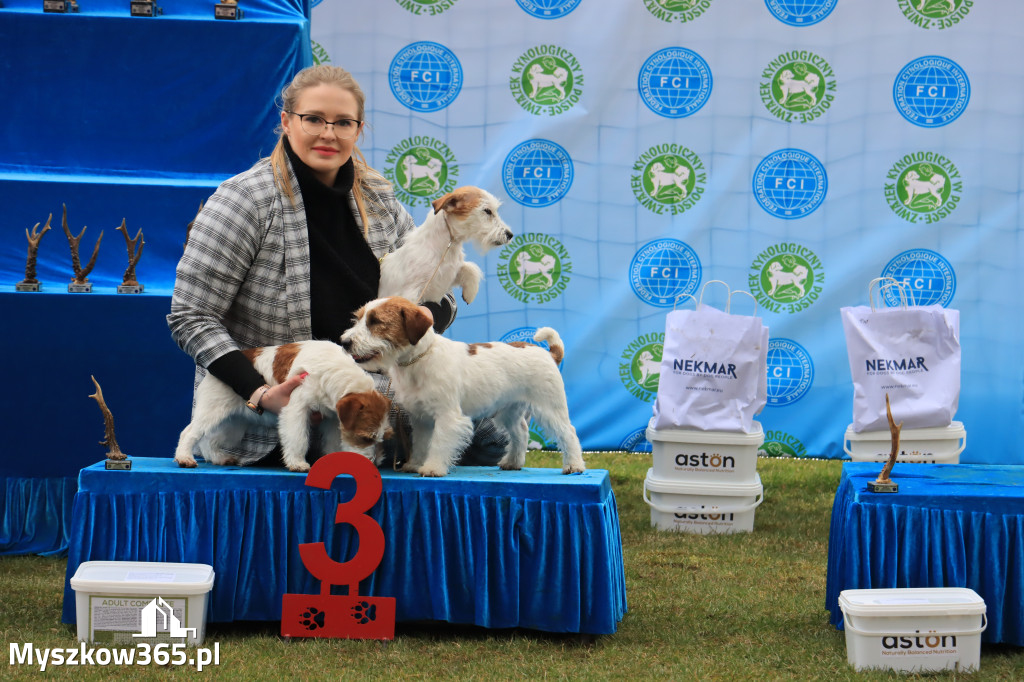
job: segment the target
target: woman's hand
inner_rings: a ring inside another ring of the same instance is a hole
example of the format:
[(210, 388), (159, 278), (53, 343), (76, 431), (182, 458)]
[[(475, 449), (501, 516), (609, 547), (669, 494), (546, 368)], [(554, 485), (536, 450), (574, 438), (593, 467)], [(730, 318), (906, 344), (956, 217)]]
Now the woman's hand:
[(289, 403), (291, 394), (305, 379), (308, 375), (308, 372), (291, 377), (282, 383), (271, 387), (265, 392), (260, 400), (259, 405), (264, 411), (278, 415), (285, 406)]

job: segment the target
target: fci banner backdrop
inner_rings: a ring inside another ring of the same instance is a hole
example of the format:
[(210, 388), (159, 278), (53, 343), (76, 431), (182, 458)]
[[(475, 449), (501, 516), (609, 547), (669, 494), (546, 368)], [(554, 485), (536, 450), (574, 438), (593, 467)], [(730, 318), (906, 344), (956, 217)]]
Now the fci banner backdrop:
[[(769, 454), (844, 457), (844, 434), (852, 419), (853, 390), (839, 308), (868, 303), (868, 283), (887, 275), (909, 286), (917, 304), (937, 304), (961, 311), (962, 389), (957, 415), (969, 435), (961, 462), (1022, 462), (1021, 246), (1019, 241), (1024, 110), (1024, 3), (948, 0), (324, 0), (311, 11), (313, 59), (349, 68), (366, 91), (368, 132), (359, 145), (372, 165), (386, 175), (418, 223), (432, 200), (459, 185), (480, 185), (503, 199), (502, 216), (517, 235), (510, 244), (485, 254), (467, 252), (485, 271), (486, 281), (475, 303), (462, 306), (449, 335), (461, 341), (528, 340), (540, 325), (557, 328), (568, 349), (562, 366), (572, 418), (586, 450), (649, 450), (645, 432), (657, 390), (667, 314), (679, 299), (715, 279), (751, 293), (770, 331), (767, 405), (760, 415)], [(755, 312), (752, 299), (740, 297), (732, 312)], [(723, 306), (712, 285), (704, 301)], [(544, 433), (532, 430), (536, 444), (547, 445)]]

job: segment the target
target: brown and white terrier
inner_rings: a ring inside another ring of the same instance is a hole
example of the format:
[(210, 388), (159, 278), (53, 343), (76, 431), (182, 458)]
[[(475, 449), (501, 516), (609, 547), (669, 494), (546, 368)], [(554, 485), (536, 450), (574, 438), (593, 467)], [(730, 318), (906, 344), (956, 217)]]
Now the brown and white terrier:
[(462, 289), (462, 298), (470, 304), (477, 294), (483, 274), (478, 265), (466, 260), (463, 245), (465, 241), (474, 241), (482, 255), (495, 246), (507, 244), (514, 235), (498, 214), (499, 200), (487, 191), (475, 186), (462, 186), (435, 200), (430, 213), (423, 224), (408, 233), (400, 248), (384, 257), (380, 266), (379, 297), (400, 296), (419, 303), (437, 302), (456, 285)]
[(310, 465), (305, 459), (310, 447), (310, 417), (313, 412), (319, 412), (324, 418), (315, 428), (319, 429), (324, 453), (345, 450), (360, 453), (378, 465), (383, 456), (381, 443), (393, 434), (389, 423), (390, 399), (375, 391), (373, 378), (360, 368), (342, 348), (333, 342), (310, 340), (288, 344), (242, 350), (271, 387), (304, 372), (309, 374), (292, 392), (288, 403), (276, 417), (270, 413), (258, 414), (248, 407), (245, 400), (223, 382), (208, 374), (197, 386), (192, 420), (181, 433), (174, 458), (180, 467), (196, 467), (192, 449), (198, 444), (204, 459), (212, 464), (239, 465), (238, 459), (223, 450), (239, 445), (247, 426), (256, 423), (276, 425), (285, 465), (291, 472), (309, 471)]
[(473, 431), (472, 418), (492, 416), (496, 424), (508, 432), (511, 440), (499, 467), (516, 471), (524, 466), (528, 442), (528, 419), (530, 415), (558, 442), (563, 452), (562, 473), (581, 473), (585, 468), (580, 442), (570, 421), (562, 377), (558, 365), (564, 354), (563, 342), (553, 328), (541, 327), (533, 340), (548, 342), (550, 350), (537, 345), (501, 342), (465, 344), (435, 334), (429, 313), (403, 297), (372, 300), (356, 312), (356, 324), (343, 334), (341, 346), (351, 353), (357, 364), (369, 370), (381, 370), (389, 376), (397, 403), (409, 414), (412, 426), (412, 455), (402, 469), (426, 476), (444, 476), (471, 439)]

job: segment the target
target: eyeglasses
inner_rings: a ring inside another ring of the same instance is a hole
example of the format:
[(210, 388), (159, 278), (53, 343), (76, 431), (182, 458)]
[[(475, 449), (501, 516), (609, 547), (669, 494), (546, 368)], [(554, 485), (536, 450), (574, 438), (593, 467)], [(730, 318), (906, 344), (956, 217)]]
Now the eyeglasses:
[(286, 111), (290, 114), (300, 117), (300, 125), (305, 132), (311, 135), (320, 135), (325, 129), (327, 125), (333, 126), (335, 134), (339, 139), (350, 139), (358, 134), (362, 121), (346, 118), (339, 119), (332, 122), (328, 122), (321, 116), (313, 114), (299, 114), (293, 111)]

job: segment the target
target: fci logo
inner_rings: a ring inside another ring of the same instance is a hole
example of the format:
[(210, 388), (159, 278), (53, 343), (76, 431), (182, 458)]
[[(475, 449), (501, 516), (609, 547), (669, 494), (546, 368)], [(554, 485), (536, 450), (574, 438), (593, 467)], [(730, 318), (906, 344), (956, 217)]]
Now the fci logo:
[(946, 125), (958, 118), (965, 110), (970, 98), (970, 83), (966, 73), (956, 62), (941, 56), (925, 56), (912, 61), (902, 68), (895, 78), (893, 89), (894, 102), (899, 112), (907, 121), (922, 127), (938, 127)]
[(463, 73), (461, 65), (452, 51), (443, 45), (434, 42), (422, 41), (405, 46), (394, 56), (388, 70), (389, 85), (396, 99), (409, 109), (426, 112), (437, 111), (446, 107), (459, 95), (463, 81)]

